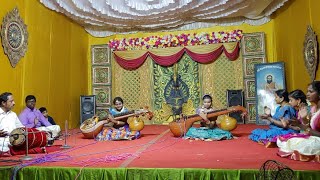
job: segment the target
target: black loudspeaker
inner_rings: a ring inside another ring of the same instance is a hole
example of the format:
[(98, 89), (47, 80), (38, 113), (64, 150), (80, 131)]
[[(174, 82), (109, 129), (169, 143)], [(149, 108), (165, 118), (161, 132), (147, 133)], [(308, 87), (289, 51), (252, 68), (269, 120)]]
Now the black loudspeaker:
[(87, 96), (81, 95), (80, 98), (80, 124), (82, 124), (85, 120), (90, 118), (95, 115), (96, 109), (96, 102), (95, 95), (91, 95)]
[[(228, 107), (240, 105), (241, 106), (243, 106), (244, 101), (243, 96), (243, 91), (241, 90), (227, 90), (227, 95)], [(241, 112), (232, 112), (234, 113), (229, 113), (229, 116), (234, 118), (236, 119), (238, 123), (244, 123), (244, 121), (241, 116)]]

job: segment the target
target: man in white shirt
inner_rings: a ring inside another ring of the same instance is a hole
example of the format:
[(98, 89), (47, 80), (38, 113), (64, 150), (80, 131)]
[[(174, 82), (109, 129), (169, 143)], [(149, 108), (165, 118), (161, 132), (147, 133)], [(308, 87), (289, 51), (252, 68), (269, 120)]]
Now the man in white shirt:
[(20, 127), (24, 127), (18, 118), (18, 116), (12, 111), (11, 111), (15, 104), (14, 99), (12, 93), (8, 92), (7, 92), (0, 94), (0, 156), (4, 155), (9, 154), (9, 144), (10, 146), (9, 138), (9, 134), (15, 129)]

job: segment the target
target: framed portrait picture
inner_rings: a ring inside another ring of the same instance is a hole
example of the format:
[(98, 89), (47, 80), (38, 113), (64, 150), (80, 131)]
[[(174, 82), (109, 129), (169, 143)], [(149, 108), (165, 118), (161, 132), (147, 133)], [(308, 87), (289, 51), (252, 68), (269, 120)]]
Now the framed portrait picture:
[(247, 78), (253, 78), (255, 76), (254, 71), (255, 64), (259, 64), (267, 62), (266, 61), (266, 59), (264, 55), (259, 55), (257, 56), (245, 56), (243, 57), (243, 61), (244, 77)]
[(247, 101), (246, 103), (246, 107), (248, 112), (247, 119), (247, 123), (256, 123), (256, 116), (257, 118), (256, 111), (256, 102), (254, 101)]
[(93, 77), (92, 75), (93, 81), (93, 85), (110, 85), (111, 83), (111, 72), (110, 67), (109, 67), (95, 66), (97, 67), (92, 67), (92, 71)]
[(256, 97), (255, 79), (245, 79), (245, 99), (248, 100), (254, 100)]
[(241, 42), (241, 46), (242, 54), (243, 56), (254, 55), (264, 55), (265, 53), (265, 40), (264, 33), (263, 32), (259, 32), (255, 33), (244, 33)]
[(111, 87), (109, 86), (103, 86), (101, 87), (93, 87), (93, 94), (96, 95), (96, 102), (97, 106), (111, 106)]
[(283, 62), (279, 62), (275, 63), (271, 63), (257, 64), (255, 66), (255, 77), (256, 77), (255, 81), (256, 91), (256, 100), (257, 106), (256, 104), (257, 119), (256, 123), (259, 124), (266, 124), (269, 122), (268, 120), (260, 119), (258, 115), (266, 113), (264, 111), (265, 107), (267, 107), (271, 109), (271, 114), (273, 115), (278, 105), (277, 104), (276, 105), (274, 92), (280, 89), (285, 89), (286, 87), (285, 79), (284, 64)]
[(92, 45), (91, 47), (92, 61), (92, 65), (110, 65), (111, 59), (111, 49), (107, 46), (109, 45)]

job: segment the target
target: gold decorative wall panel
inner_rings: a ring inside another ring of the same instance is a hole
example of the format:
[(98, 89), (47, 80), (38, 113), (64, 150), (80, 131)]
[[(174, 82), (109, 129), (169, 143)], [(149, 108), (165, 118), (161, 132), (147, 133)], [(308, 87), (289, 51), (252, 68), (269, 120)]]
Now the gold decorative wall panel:
[[(182, 113), (185, 114), (189, 114), (189, 115), (194, 113), (194, 109), (199, 106), (200, 98), (200, 92), (199, 69), (199, 64), (191, 59), (187, 54), (184, 54), (177, 64), (171, 67), (163, 67), (154, 63), (153, 66), (154, 92), (154, 101), (153, 101), (155, 112), (155, 123), (166, 123), (173, 120), (172, 117), (169, 119), (170, 115), (174, 115), (172, 109), (170, 105), (166, 103), (165, 96), (169, 96), (164, 91), (166, 87), (174, 73), (174, 68), (177, 67), (177, 72), (181, 79), (187, 86), (189, 97), (187, 102), (182, 105)], [(180, 85), (181, 93), (185, 92), (182, 88)]]
[(245, 101), (246, 107), (248, 111), (248, 115), (246, 119), (246, 123), (256, 123), (256, 119), (254, 115), (256, 115), (256, 111), (255, 108), (256, 104), (255, 93), (256, 89), (255, 84), (255, 76), (254, 72), (256, 64), (265, 63), (267, 58), (266, 56), (265, 41), (265, 36), (263, 32), (258, 32), (254, 33), (244, 33), (241, 42), (242, 57), (243, 61), (244, 79), (244, 87)]
[[(177, 64), (178, 72), (179, 76), (180, 75), (183, 82), (186, 83), (189, 89), (189, 99), (191, 99), (193, 103), (194, 101), (194, 105), (196, 108), (199, 104), (199, 99), (200, 89), (198, 63), (194, 61), (186, 54), (184, 54)], [(172, 75), (173, 75), (173, 67), (163, 67), (159, 65), (155, 64), (153, 65), (154, 87), (154, 94), (155, 98), (154, 105), (155, 109), (160, 109), (163, 102), (165, 102), (164, 96), (163, 92)]]
[(148, 58), (143, 65), (139, 68), (135, 70), (126, 70), (121, 67), (116, 63), (113, 63), (113, 90), (112, 97), (120, 96), (124, 99), (124, 103), (127, 108), (132, 109), (138, 109), (145, 106), (148, 106), (150, 110), (153, 110), (151, 100), (153, 91), (151, 86), (152, 82), (152, 73), (151, 62), (153, 61)]
[(208, 64), (201, 64), (201, 73), (202, 95), (206, 94), (210, 94), (213, 98), (213, 106), (216, 108), (223, 108), (227, 107), (226, 93), (228, 89), (233, 90), (239, 89), (243, 89), (243, 72), (242, 65), (241, 57), (234, 61), (229, 61), (223, 53), (215, 62)]

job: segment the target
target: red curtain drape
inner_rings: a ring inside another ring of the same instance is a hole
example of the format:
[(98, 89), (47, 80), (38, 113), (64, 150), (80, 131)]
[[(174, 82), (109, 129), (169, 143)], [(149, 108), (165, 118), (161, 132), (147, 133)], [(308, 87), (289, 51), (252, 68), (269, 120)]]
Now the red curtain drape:
[(203, 54), (199, 54), (191, 51), (188, 49), (186, 49), (186, 52), (192, 59), (193, 60), (199, 63), (203, 63), (204, 64), (212, 62), (216, 60), (222, 53), (224, 49), (224, 46), (220, 46), (219, 48), (214, 51), (207, 53)]
[(184, 53), (184, 48), (178, 52), (177, 53), (170, 56), (159, 56), (154, 54), (150, 52), (149, 53), (149, 54), (154, 61), (158, 64), (162, 66), (170, 66), (179, 61)]
[(131, 70), (139, 68), (141, 66), (142, 66), (148, 55), (148, 52), (147, 52), (140, 57), (136, 59), (127, 60), (118, 56), (114, 53), (115, 60), (116, 60), (119, 65), (125, 69)]
[(114, 52), (114, 56), (118, 64), (125, 69), (131, 70), (139, 68), (143, 64), (146, 59), (148, 55), (158, 64), (162, 66), (170, 66), (179, 61), (179, 60), (185, 52), (196, 62), (204, 64), (213, 62), (224, 52), (227, 58), (232, 61), (236, 60), (239, 56), (239, 52), (240, 48), (239, 46), (239, 42), (238, 42), (235, 48), (231, 53), (227, 52), (226, 48), (222, 45), (217, 49), (211, 52), (203, 54), (193, 52), (186, 47), (185, 47), (181, 50), (175, 54), (168, 56), (160, 56), (152, 53), (148, 51), (148, 52), (144, 53), (141, 57), (134, 59), (127, 60), (118, 56)]

